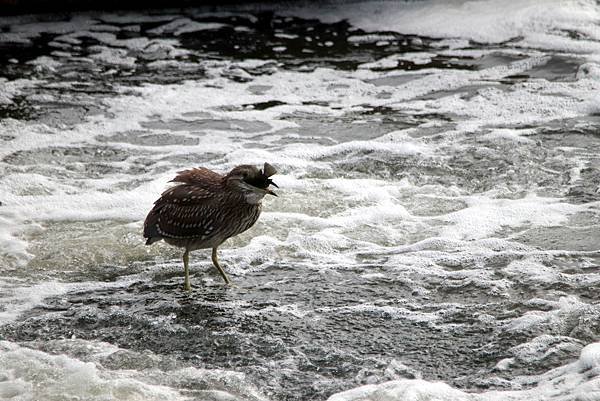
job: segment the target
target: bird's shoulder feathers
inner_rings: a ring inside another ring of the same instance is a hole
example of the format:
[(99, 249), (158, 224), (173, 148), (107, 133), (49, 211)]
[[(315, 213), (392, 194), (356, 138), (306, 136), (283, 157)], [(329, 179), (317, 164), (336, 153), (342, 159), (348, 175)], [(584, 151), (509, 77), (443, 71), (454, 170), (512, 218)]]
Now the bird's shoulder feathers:
[(190, 184), (178, 184), (164, 191), (159, 199), (154, 204), (174, 204), (179, 205), (194, 204), (207, 203), (217, 195), (214, 189)]
[(202, 167), (198, 167), (178, 172), (176, 177), (170, 181), (175, 182), (179, 182), (187, 184), (197, 184), (201, 185), (206, 184), (218, 184), (222, 181), (223, 177), (222, 175), (206, 168)]
[(164, 191), (161, 195), (161, 197), (154, 203), (158, 205), (163, 204), (176, 204), (180, 205), (191, 204), (199, 204), (209, 202), (220, 193), (223, 182), (223, 176), (206, 168), (200, 167), (178, 172), (177, 176), (171, 181), (177, 184)]

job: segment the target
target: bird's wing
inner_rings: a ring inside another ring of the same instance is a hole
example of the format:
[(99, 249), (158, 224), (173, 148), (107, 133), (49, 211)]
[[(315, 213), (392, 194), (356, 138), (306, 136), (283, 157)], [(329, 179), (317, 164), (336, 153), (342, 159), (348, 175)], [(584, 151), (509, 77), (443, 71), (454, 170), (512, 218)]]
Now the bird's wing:
[(216, 191), (196, 185), (184, 184), (178, 184), (164, 191), (159, 199), (155, 203), (156, 205), (161, 204), (166, 204), (170, 203), (178, 205), (199, 204), (203, 203), (212, 199)]
[(157, 201), (147, 220), (148, 223), (152, 214), (152, 220), (148, 226), (152, 225), (156, 233), (163, 237), (172, 238), (200, 238), (208, 236), (213, 232), (216, 225), (215, 213), (218, 208), (218, 201), (213, 192), (195, 185), (180, 184), (165, 191)]

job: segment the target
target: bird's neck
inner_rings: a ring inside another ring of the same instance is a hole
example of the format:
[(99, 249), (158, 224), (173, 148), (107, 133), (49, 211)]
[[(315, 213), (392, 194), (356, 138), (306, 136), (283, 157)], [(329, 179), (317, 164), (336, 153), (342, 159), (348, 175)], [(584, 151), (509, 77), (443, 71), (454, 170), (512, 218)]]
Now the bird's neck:
[(234, 196), (237, 197), (241, 200), (251, 205), (259, 205), (266, 194), (266, 192), (262, 191), (255, 191), (250, 189), (248, 185), (244, 186), (228, 181), (225, 176), (221, 184)]
[(243, 193), (243, 195), (246, 202), (252, 205), (256, 205), (260, 204), (265, 195), (264, 193), (260, 193), (252, 191), (248, 191)]

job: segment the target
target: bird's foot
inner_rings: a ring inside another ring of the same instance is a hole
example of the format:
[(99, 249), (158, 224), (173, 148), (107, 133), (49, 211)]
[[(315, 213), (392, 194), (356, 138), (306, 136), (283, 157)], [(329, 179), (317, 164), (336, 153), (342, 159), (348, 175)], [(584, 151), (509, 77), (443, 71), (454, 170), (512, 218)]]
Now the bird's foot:
[(241, 288), (239, 286), (234, 283), (230, 281), (229, 281), (225, 283), (225, 286), (228, 288), (234, 288), (236, 289)]

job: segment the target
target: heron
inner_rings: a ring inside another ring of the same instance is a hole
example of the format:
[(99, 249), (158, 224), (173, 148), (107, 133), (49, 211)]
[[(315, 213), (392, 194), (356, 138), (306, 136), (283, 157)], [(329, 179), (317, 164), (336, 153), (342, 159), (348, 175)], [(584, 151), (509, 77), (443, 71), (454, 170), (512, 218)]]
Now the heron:
[(194, 168), (178, 172), (173, 180), (176, 184), (162, 193), (145, 219), (143, 236), (147, 239), (146, 246), (162, 240), (172, 246), (183, 248), (184, 282), (184, 290), (191, 291), (189, 275), (189, 253), (195, 250), (212, 248), (212, 263), (227, 284), (232, 284), (218, 260), (217, 249), (224, 241), (241, 233), (253, 226), (258, 219), (262, 208), (262, 201), (265, 195), (278, 196), (269, 187), (279, 187), (269, 178), (278, 172), (270, 163), (264, 163), (262, 170), (253, 165), (239, 165), (224, 175), (203, 167)]

